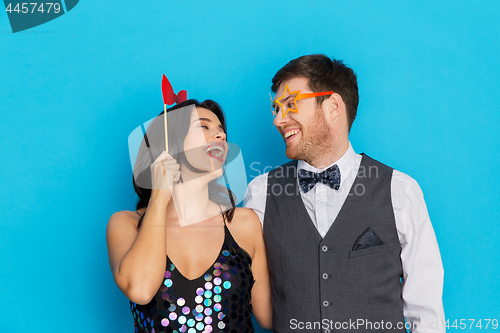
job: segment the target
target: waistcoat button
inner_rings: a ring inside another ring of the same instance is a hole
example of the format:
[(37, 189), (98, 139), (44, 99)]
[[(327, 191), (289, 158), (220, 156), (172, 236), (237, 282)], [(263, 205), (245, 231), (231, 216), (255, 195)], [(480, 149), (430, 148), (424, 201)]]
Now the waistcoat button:
[(324, 307), (328, 307), (329, 305), (329, 303), (326, 299), (324, 302), (323, 300), (323, 305)]
[(327, 278), (328, 280), (328, 276), (329, 277), (327, 273), (323, 273), (322, 276), (322, 278), (326, 280)]
[(328, 248), (325, 244), (323, 247), (322, 245), (322, 250), (323, 252), (327, 252), (328, 250)]

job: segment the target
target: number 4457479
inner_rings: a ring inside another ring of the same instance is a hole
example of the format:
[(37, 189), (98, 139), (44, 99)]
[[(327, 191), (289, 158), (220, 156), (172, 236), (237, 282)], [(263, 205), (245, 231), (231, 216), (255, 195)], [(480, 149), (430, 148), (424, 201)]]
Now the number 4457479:
[(445, 325), (447, 329), (453, 328), (458, 329), (473, 329), (471, 328), (488, 329), (490, 326), (493, 330), (498, 328), (498, 320), (496, 319), (480, 319), (476, 321), (476, 319), (455, 319), (450, 327), (450, 319), (446, 320)]
[(52, 9), (53, 13), (59, 13), (61, 9), (60, 3), (45, 3), (17, 3), (13, 9), (10, 2), (6, 8), (6, 11), (10, 13), (14, 12), (21, 13), (34, 13), (35, 11), (43, 13), (50, 13)]

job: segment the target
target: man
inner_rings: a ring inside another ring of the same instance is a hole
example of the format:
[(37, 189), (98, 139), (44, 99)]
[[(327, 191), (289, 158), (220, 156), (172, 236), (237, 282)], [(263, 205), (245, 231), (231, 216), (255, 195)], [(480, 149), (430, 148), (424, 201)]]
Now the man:
[(356, 154), (349, 141), (349, 132), (356, 115), (359, 97), (355, 72), (340, 61), (321, 55), (308, 55), (292, 60), (277, 72), (272, 81), (271, 91), (276, 92), (274, 103), (275, 125), (286, 142), (286, 155), (291, 161), (254, 179), (247, 190), (244, 206), (253, 209), (262, 221), (271, 277), (273, 309), (273, 327), (275, 332), (380, 332), (388, 330), (395, 332), (406, 332), (405, 326), (415, 332), (444, 332), (444, 313), (442, 303), (443, 271), (439, 250), (420, 187), (414, 179), (363, 154)]

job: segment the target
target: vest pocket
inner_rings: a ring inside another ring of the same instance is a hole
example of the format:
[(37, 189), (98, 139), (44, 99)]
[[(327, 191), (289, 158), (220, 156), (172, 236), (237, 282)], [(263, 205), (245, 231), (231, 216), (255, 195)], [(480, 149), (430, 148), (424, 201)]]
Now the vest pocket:
[(381, 252), (386, 251), (389, 247), (389, 243), (385, 243), (385, 244), (363, 249), (352, 251), (352, 249), (349, 253), (349, 258), (354, 258), (367, 255)]

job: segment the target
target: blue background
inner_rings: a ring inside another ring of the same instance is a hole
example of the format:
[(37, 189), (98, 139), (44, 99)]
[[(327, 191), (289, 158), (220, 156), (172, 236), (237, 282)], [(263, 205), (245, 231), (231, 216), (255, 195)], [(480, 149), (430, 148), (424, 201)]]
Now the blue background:
[(218, 100), (227, 113), (229, 140), (241, 146), (249, 181), (259, 173), (249, 167), (261, 169), (285, 163), (284, 144), (271, 123), (268, 94), (272, 75), (289, 60), (305, 54), (322, 53), (342, 59), (358, 73), (360, 106), (349, 138), (356, 152), (363, 152), (413, 177), (421, 185), (440, 247), (445, 271), (444, 304), (447, 319), (500, 319), (499, 256), (499, 104), (500, 4), (496, 1), (335, 1), (187, 1), (109, 2), (86, 0), (58, 19), (13, 35), (5, 11), (0, 12), (0, 170), (2, 174), (0, 198), (0, 332), (133, 332), (128, 301), (114, 283), (107, 261), (105, 230), (109, 215), (120, 210), (133, 210), (137, 198), (133, 192), (126, 137), (140, 123), (157, 115), (163, 109), (160, 85), (162, 73), (166, 73), (176, 91), (186, 89), (190, 98)]

